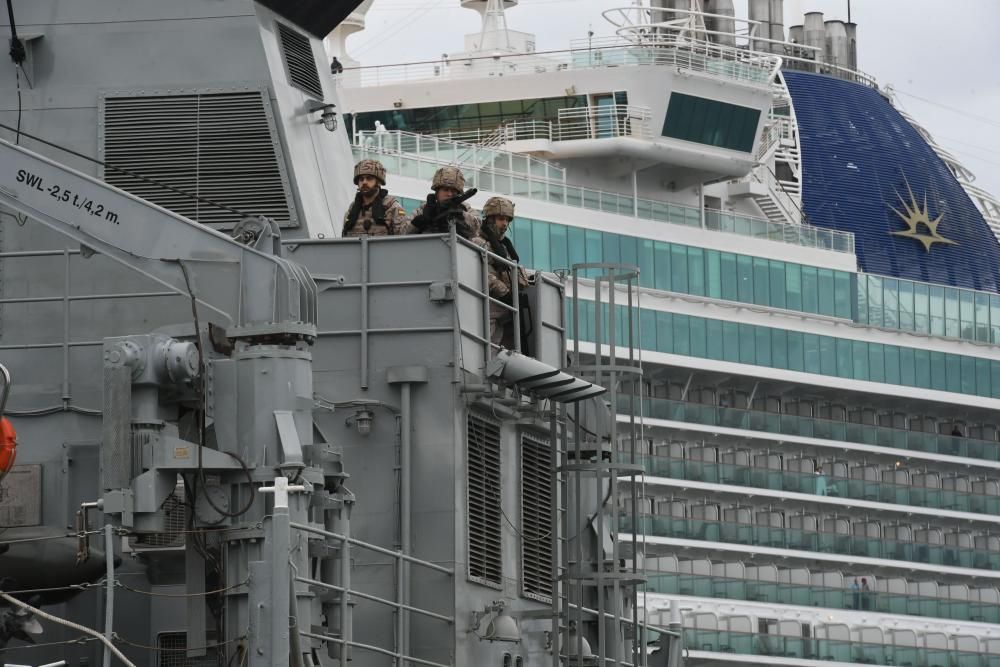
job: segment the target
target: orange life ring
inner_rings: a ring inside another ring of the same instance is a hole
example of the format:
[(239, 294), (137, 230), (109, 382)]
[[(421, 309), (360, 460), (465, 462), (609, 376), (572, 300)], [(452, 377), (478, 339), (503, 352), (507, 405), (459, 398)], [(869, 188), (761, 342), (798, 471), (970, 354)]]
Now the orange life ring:
[(9, 420), (6, 418), (0, 418), (0, 478), (10, 471), (14, 464), (16, 456), (17, 440), (16, 432)]

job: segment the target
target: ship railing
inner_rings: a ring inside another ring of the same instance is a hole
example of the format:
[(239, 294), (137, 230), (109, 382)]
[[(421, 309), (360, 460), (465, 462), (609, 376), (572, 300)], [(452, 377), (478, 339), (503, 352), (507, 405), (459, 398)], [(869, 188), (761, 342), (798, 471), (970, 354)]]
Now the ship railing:
[[(294, 578), (296, 582), (339, 594), (342, 603), (352, 598), (364, 600), (392, 608), (395, 612), (399, 629), (405, 628), (406, 616), (414, 614), (450, 625), (455, 625), (455, 617), (408, 604), (404, 586), (397, 584), (395, 599), (391, 600), (351, 588), (349, 582), (344, 587), (297, 574)], [(399, 550), (390, 549), (354, 538), (309, 525), (290, 522), (290, 528), (338, 542), (342, 545), (341, 553), (345, 553), (348, 545), (368, 550), (392, 558), (397, 582), (408, 581), (403, 570), (410, 565), (418, 566), (451, 577), (455, 576), (456, 570), (406, 554)], [(343, 652), (348, 647), (385, 655), (399, 661), (431, 667), (451, 667), (451, 665), (415, 657), (406, 653), (399, 647), (392, 649), (354, 641), (352, 633), (341, 627), (341, 636), (321, 634), (300, 630), (299, 635), (340, 645)], [(348, 664), (343, 659), (340, 664)]]
[[(518, 197), (639, 219), (697, 228), (801, 246), (852, 254), (856, 251), (853, 233), (801, 224), (775, 222), (768, 219), (706, 208), (703, 216), (700, 208), (567, 184), (563, 181), (534, 175), (531, 169), (514, 172), (484, 167), (479, 169), (463, 169), (467, 185), (487, 192), (514, 197)], [(416, 154), (401, 154), (389, 151), (379, 152), (377, 145), (353, 147), (356, 160), (372, 157), (380, 160), (390, 173), (430, 181), (435, 171), (442, 165), (453, 164), (451, 160)]]
[(559, 71), (638, 66), (668, 66), (754, 84), (769, 84), (780, 67), (782, 58), (772, 54), (759, 53), (712, 43), (675, 40), (636, 44), (623, 40), (597, 48), (590, 44), (578, 45), (568, 49), (527, 53), (510, 53), (394, 64), (345, 68), (351, 77), (337, 77), (338, 84), (345, 87), (368, 87), (440, 79), (465, 79), (528, 75)]
[(537, 140), (562, 141), (627, 137), (646, 139), (653, 138), (650, 128), (651, 112), (649, 108), (633, 105), (605, 105), (563, 109), (558, 112), (556, 121), (542, 121), (536, 120), (516, 121), (503, 125), (498, 132), (498, 137), (503, 143), (524, 140)]
[[(488, 169), (493, 172), (531, 178), (541, 178), (565, 184), (565, 169), (545, 160), (511, 152), (493, 146), (440, 136), (419, 134), (397, 130), (389, 131), (370, 131), (362, 130), (355, 132), (354, 145), (368, 152), (418, 156), (422, 158), (432, 158), (436, 163), (463, 166), (470, 165), (478, 169)], [(499, 128), (490, 135), (501, 135), (503, 128)]]

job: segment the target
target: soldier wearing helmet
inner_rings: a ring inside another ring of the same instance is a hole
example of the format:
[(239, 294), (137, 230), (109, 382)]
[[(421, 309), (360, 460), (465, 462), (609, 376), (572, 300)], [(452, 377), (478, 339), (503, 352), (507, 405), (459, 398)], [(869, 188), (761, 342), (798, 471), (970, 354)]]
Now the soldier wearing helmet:
[[(519, 262), (519, 257), (512, 243), (505, 235), (508, 228), (514, 217), (514, 204), (511, 200), (501, 197), (491, 197), (483, 207), (484, 224), (481, 232), (492, 254), (488, 257), (489, 283), (490, 296), (512, 306), (513, 302), (512, 291), (516, 289), (522, 290), (527, 287), (529, 280), (523, 268), (517, 266), (517, 286), (514, 286), (513, 274), (515, 269), (506, 262)], [(490, 337), (492, 343), (510, 349), (514, 347), (513, 340), (512, 311), (499, 304), (490, 302)], [(527, 301), (519, 298), (519, 304), (523, 308)], [(522, 329), (526, 325), (522, 321)]]
[(407, 225), (405, 212), (401, 205), (384, 187), (386, 183), (386, 174), (384, 166), (378, 160), (366, 159), (357, 163), (354, 170), (354, 182), (358, 189), (355, 199), (345, 215), (342, 232), (342, 237), (355, 237), (364, 235), (375, 236), (405, 234)]
[(456, 167), (447, 166), (437, 170), (432, 181), (432, 194), (428, 195), (426, 202), (418, 207), (414, 213), (408, 233), (444, 233), (448, 231), (451, 224), (455, 224), (457, 233), (470, 241), (479, 238), (481, 222), (474, 210), (463, 201), (457, 203), (451, 200), (461, 197), (471, 196), (476, 191), (464, 192), (465, 180), (461, 170)]

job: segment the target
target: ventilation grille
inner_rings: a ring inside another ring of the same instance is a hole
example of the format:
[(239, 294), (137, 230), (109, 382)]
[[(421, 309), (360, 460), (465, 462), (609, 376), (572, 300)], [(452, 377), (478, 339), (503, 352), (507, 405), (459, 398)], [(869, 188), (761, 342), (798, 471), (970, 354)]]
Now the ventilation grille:
[[(236, 211), (271, 218), (283, 226), (296, 225), (290, 194), (277, 151), (277, 136), (261, 90), (241, 92), (163, 96), (105, 97), (103, 108), (103, 158), (108, 165), (103, 172), (106, 182), (198, 222), (225, 228), (231, 227), (242, 218)], [(112, 167), (118, 167), (156, 182), (151, 182), (117, 171)], [(233, 211), (203, 201), (210, 200)]]
[(528, 597), (550, 600), (552, 593), (551, 561), (552, 557), (551, 530), (551, 514), (553, 499), (550, 452), (547, 442), (524, 433), (521, 438), (521, 547), (522, 593)]
[(468, 526), (469, 576), (472, 580), (498, 588), (502, 585), (500, 490), (501, 479), (500, 470), (500, 423), (470, 413), (468, 418), (467, 433)]
[(289, 82), (318, 100), (322, 100), (324, 96), (315, 59), (309, 38), (278, 22), (278, 32), (286, 66)]
[(132, 539), (132, 547), (136, 549), (148, 549), (180, 547), (184, 545), (184, 532), (187, 528), (188, 520), (187, 506), (184, 501), (184, 487), (179, 487), (163, 504), (160, 511), (164, 516), (164, 531), (155, 533), (142, 533)]
[(156, 667), (213, 667), (217, 664), (216, 649), (208, 649), (206, 656), (194, 658), (186, 658), (187, 642), (187, 637), (185, 632), (160, 633), (157, 637), (158, 658)]

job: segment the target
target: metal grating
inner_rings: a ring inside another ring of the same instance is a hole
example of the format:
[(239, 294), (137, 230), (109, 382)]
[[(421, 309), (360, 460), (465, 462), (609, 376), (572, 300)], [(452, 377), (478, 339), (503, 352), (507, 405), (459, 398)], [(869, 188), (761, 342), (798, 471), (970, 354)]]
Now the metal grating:
[(501, 520), (500, 495), (501, 482), (500, 423), (475, 414), (469, 413), (467, 425), (468, 543), (469, 578), (475, 581), (498, 588), (502, 586)]
[(322, 100), (324, 96), (315, 57), (308, 37), (280, 23), (277, 23), (279, 37), (284, 57), (289, 82), (318, 100)]
[[(187, 645), (186, 632), (168, 632), (157, 635), (157, 667), (214, 667), (218, 662), (217, 649), (212, 648), (207, 650), (207, 656), (191, 658), (186, 657)], [(214, 638), (213, 633), (208, 634)]]
[[(203, 201), (208, 200), (245, 214), (266, 216), (285, 226), (297, 224), (290, 193), (278, 150), (278, 140), (264, 92), (250, 91), (177, 95), (105, 96), (103, 100), (102, 148), (104, 161), (109, 165), (103, 175), (106, 182), (198, 222), (228, 228), (240, 220), (240, 214)], [(119, 167), (156, 182), (152, 183), (110, 168)], [(204, 200), (164, 188), (159, 182)]]
[(155, 533), (144, 533), (134, 537), (134, 546), (153, 548), (175, 547), (184, 545), (184, 532), (188, 526), (188, 512), (184, 497), (184, 488), (180, 487), (164, 501), (160, 511), (164, 514), (164, 531)]
[(551, 474), (551, 456), (548, 442), (528, 434), (521, 434), (521, 549), (522, 595), (550, 600), (553, 588), (551, 572), (552, 547), (551, 536), (551, 515), (554, 491)]

